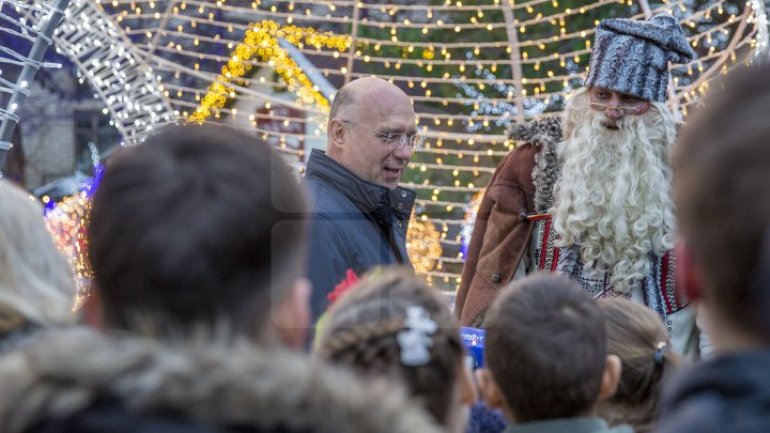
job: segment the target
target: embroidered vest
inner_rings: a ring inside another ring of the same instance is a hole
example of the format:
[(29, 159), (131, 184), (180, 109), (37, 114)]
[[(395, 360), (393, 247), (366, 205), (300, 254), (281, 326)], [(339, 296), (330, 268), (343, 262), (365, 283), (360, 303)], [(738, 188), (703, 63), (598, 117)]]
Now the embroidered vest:
[[(558, 272), (569, 276), (582, 285), (585, 291), (595, 298), (600, 298), (620, 296), (631, 296), (616, 291), (608, 284), (609, 272), (587, 269), (582, 262), (578, 246), (562, 247), (554, 247), (554, 240), (556, 236), (552, 226), (552, 220), (550, 216), (537, 222), (533, 235), (536, 236), (534, 253), (531, 257), (533, 261), (532, 266), (541, 271)], [(665, 322), (667, 316), (686, 306), (688, 301), (676, 290), (675, 278), (676, 258), (673, 250), (669, 250), (661, 257), (650, 254), (651, 266), (649, 274), (640, 282), (646, 305), (661, 316)]]

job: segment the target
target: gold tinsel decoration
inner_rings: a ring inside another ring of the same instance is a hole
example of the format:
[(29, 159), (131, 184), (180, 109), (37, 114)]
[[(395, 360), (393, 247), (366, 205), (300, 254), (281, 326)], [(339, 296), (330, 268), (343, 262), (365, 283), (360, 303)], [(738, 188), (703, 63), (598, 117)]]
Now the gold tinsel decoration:
[(296, 91), (298, 96), (305, 104), (318, 106), (322, 111), (327, 112), (329, 108), (329, 101), (313, 84), (304, 72), (291, 57), (279, 44), (279, 37), (301, 49), (304, 45), (312, 46), (318, 49), (322, 47), (331, 48), (343, 52), (350, 46), (351, 37), (318, 32), (314, 29), (294, 26), (279, 26), (275, 21), (265, 20), (258, 23), (251, 24), (245, 34), (244, 40), (236, 47), (227, 64), (223, 66), (217, 80), (211, 84), (199, 107), (188, 118), (189, 122), (201, 123), (224, 107), (228, 98), (236, 95), (230, 84), (234, 80), (239, 79), (252, 69), (252, 58), (256, 56), (262, 61), (269, 63), (287, 84), (290, 90)]
[(77, 292), (75, 302), (75, 309), (80, 308), (87, 297), (92, 273), (86, 257), (88, 242), (86, 235), (85, 221), (90, 210), (91, 201), (85, 192), (81, 192), (65, 198), (46, 214), (46, 225), (51, 234), (58, 249), (65, 255), (76, 272)]
[(407, 235), (406, 246), (408, 254), (416, 273), (421, 274), (425, 274), (435, 269), (437, 261), (441, 256), (443, 251), (440, 242), (440, 235), (431, 221), (420, 221), (413, 216), (410, 221)]

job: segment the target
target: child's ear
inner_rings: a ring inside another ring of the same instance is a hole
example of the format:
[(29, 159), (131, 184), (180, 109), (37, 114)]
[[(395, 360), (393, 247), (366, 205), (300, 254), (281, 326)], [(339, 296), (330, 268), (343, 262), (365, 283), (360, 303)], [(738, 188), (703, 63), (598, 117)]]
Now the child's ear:
[(272, 314), (273, 325), (283, 345), (291, 349), (301, 350), (306, 341), (307, 331), (310, 326), (311, 318), (309, 301), (312, 290), (312, 286), (309, 280), (302, 278), (298, 278), (291, 287), (291, 292), (281, 304), (274, 306)]
[(605, 368), (602, 378), (598, 400), (604, 400), (612, 397), (618, 389), (622, 366), (620, 358), (615, 355), (608, 355), (606, 359)]
[(482, 398), (488, 407), (495, 409), (498, 409), (505, 410), (504, 399), (501, 392), (490, 371), (484, 368), (478, 368), (474, 373), (480, 392)]
[(475, 403), (478, 398), (476, 386), (473, 379), (473, 374), (470, 369), (461, 364), (459, 368), (460, 392), (460, 399), (461, 403), (470, 406)]
[(81, 312), (84, 322), (91, 327), (98, 330), (102, 331), (106, 330), (106, 326), (103, 307), (102, 306), (100, 292), (96, 287), (91, 287), (91, 288), (81, 307)]

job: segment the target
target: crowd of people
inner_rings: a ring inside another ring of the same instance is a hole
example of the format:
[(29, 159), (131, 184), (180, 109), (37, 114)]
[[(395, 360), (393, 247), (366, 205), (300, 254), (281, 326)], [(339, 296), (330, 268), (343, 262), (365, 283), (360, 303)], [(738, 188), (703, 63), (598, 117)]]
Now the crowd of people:
[[(694, 56), (675, 17), (664, 15), (641, 21), (609, 18), (598, 25), (586, 86), (571, 98), (563, 115), (514, 126), (511, 134), (520, 143), (498, 166), (483, 197), (454, 307), (412, 271), (405, 243), (416, 192), (399, 186), (400, 176), (423, 140), (416, 132), (414, 107), (400, 88), (376, 77), (356, 79), (338, 91), (329, 113), (327, 151), (314, 150), (300, 181), (277, 151), (254, 135), (219, 126), (185, 125), (165, 128), (140, 145), (121, 149), (110, 157), (87, 219), (88, 261), (93, 276), (89, 298), (74, 312), (74, 275), (46, 232), (40, 206), (8, 181), (0, 181), (0, 427), (3, 433), (126, 432), (153, 433), (336, 433), (340, 432), (605, 433), (765, 432), (770, 430), (770, 303), (770, 202), (761, 198), (770, 188), (766, 173), (770, 167), (770, 63), (735, 69), (713, 85), (699, 108), (681, 125), (666, 104), (670, 62), (687, 62)], [(460, 335), (460, 325), (485, 328), (484, 365), (471, 365)]]

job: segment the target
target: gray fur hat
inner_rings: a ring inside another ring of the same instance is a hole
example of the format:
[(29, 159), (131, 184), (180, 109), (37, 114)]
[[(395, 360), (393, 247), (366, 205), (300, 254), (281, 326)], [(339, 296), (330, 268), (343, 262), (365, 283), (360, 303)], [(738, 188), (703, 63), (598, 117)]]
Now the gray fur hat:
[(664, 101), (669, 78), (668, 63), (687, 63), (696, 57), (677, 18), (671, 15), (657, 15), (646, 21), (640, 21), (629, 19), (605, 19), (598, 25), (591, 57), (588, 76), (585, 83), (586, 87), (602, 87), (648, 100), (660, 102)]

